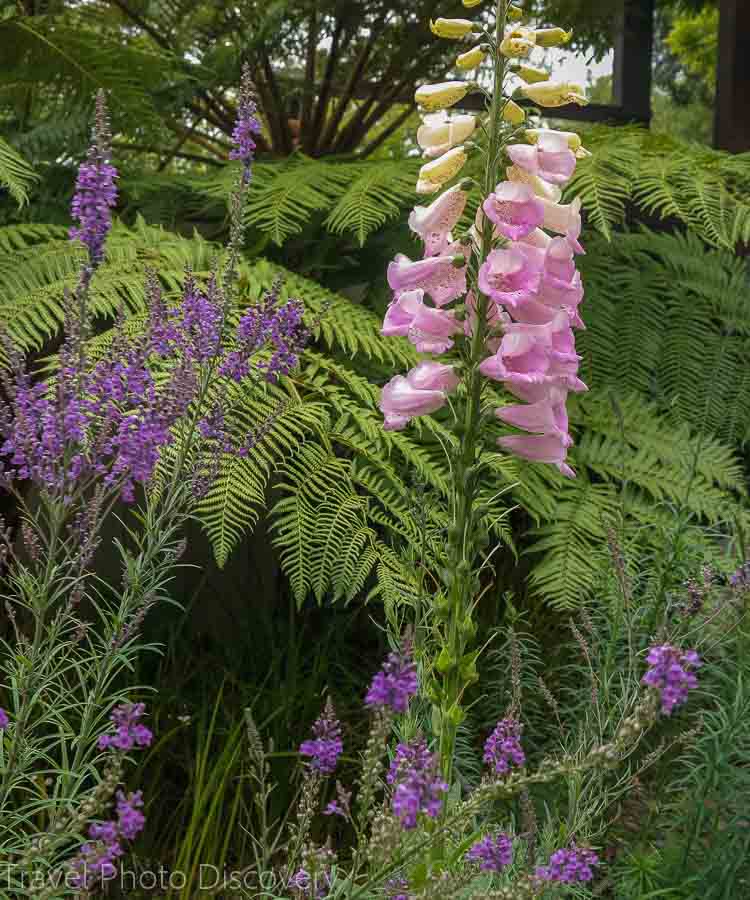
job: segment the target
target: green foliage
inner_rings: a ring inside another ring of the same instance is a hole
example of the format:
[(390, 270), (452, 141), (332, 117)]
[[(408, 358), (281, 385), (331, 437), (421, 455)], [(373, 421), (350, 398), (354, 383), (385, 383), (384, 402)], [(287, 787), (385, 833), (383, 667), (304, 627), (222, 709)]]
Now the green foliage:
[(9, 191), (12, 198), (21, 206), (28, 201), (28, 190), (30, 186), (38, 177), (31, 166), (5, 141), (0, 137), (0, 185)]

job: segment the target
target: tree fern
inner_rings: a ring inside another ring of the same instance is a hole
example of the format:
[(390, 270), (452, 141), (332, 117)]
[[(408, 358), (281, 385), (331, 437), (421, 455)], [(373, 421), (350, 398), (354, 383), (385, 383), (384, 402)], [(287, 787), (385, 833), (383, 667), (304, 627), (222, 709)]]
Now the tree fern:
[(21, 206), (28, 201), (28, 191), (31, 186), (38, 178), (32, 166), (5, 141), (0, 137), (0, 186), (8, 190), (12, 198)]

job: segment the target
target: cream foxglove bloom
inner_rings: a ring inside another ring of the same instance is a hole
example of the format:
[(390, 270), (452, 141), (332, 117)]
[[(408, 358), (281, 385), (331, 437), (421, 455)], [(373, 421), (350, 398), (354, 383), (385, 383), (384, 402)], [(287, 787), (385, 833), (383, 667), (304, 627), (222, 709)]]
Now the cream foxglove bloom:
[(449, 81), (436, 84), (424, 85), (417, 89), (415, 93), (415, 101), (427, 111), (435, 111), (448, 108), (463, 99), (474, 87), (473, 83), (460, 81)]
[(532, 84), (549, 80), (550, 76), (549, 72), (529, 66), (521, 64), (518, 68), (513, 70), (516, 75), (521, 78), (524, 82)]
[(502, 116), (503, 120), (515, 125), (520, 125), (526, 120), (526, 114), (522, 107), (521, 107), (512, 100), (508, 100), (504, 106)]
[(457, 175), (466, 163), (468, 157), (463, 145), (459, 145), (445, 153), (441, 156), (422, 166), (419, 173), (419, 181), (431, 183), (439, 187)]
[(507, 32), (499, 47), (500, 52), (505, 56), (509, 58), (527, 58), (536, 45), (535, 35), (532, 30), (522, 26), (517, 27)]
[(456, 66), (461, 69), (466, 70), (477, 68), (484, 60), (487, 54), (482, 45), (478, 45), (470, 50), (458, 56), (456, 60)]
[(566, 44), (571, 40), (573, 32), (572, 29), (566, 32), (563, 28), (557, 27), (553, 28), (536, 29), (534, 33), (537, 45), (543, 47), (554, 47)]
[(557, 131), (549, 129), (529, 129), (524, 132), (525, 139), (533, 144), (538, 143), (540, 135), (546, 134), (565, 137), (569, 147), (575, 154), (577, 159), (583, 159), (592, 156), (591, 152), (582, 146), (582, 140), (579, 134), (573, 132)]
[(541, 198), (540, 199), (544, 207), (544, 218), (543, 227), (558, 234), (566, 235), (576, 253), (584, 253), (583, 248), (579, 242), (582, 225), (581, 212), (581, 200), (577, 197), (569, 204), (560, 204)]
[(476, 125), (476, 117), (470, 114), (461, 114), (450, 117), (446, 111), (442, 111), (423, 116), (423, 123), (417, 131), (417, 141), (425, 156), (430, 157), (440, 156), (458, 144), (462, 143), (474, 132)]
[(562, 195), (562, 189), (556, 185), (546, 182), (539, 177), (524, 170), (517, 166), (513, 165), (506, 169), (506, 175), (509, 181), (530, 186), (536, 195), (542, 198), (558, 203)]
[(474, 27), (474, 23), (466, 19), (455, 19), (439, 18), (434, 21), (430, 20), (430, 28), (433, 34), (439, 37), (451, 39), (456, 39), (461, 38), (472, 32)]
[(579, 105), (587, 105), (588, 101), (581, 86), (571, 82), (555, 81), (546, 81), (522, 86), (521, 91), (524, 96), (540, 106), (553, 108), (575, 103)]
[(455, 226), (463, 213), (469, 196), (459, 184), (448, 189), (427, 207), (416, 206), (409, 217), (408, 224), (412, 231), (421, 237), (425, 245), (425, 256), (431, 256), (443, 253), (452, 242), (451, 231)]
[(472, 8), (478, 6), (483, 0), (462, 0), (463, 6), (466, 8)]

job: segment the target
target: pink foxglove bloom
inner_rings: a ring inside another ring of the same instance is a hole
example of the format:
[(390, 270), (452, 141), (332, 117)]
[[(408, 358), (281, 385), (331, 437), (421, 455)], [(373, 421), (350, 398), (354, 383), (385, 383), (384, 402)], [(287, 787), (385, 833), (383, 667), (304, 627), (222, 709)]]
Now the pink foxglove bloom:
[(424, 293), (421, 289), (403, 293), (389, 305), (381, 332), (385, 336), (405, 336), (414, 344), (418, 352), (431, 353), (441, 353), (453, 347), (452, 335), (461, 330), (452, 313), (424, 306)]
[(567, 390), (559, 387), (549, 386), (542, 398), (533, 403), (506, 406), (496, 410), (497, 417), (506, 423), (529, 432), (544, 434), (568, 434), (568, 418), (566, 408)]
[(559, 234), (566, 235), (576, 253), (584, 253), (584, 248), (578, 243), (582, 227), (581, 210), (581, 198), (576, 198), (569, 204), (559, 204), (540, 198), (544, 208), (544, 228)]
[(495, 301), (507, 307), (512, 311), (522, 304), (532, 299), (539, 287), (541, 276), (540, 266), (534, 264), (528, 255), (519, 248), (493, 250), (480, 268), (478, 280), (480, 290)]
[(538, 176), (547, 182), (557, 185), (565, 184), (573, 175), (576, 165), (576, 158), (565, 137), (542, 131), (534, 145), (522, 144), (515, 144), (507, 147), (507, 153), (514, 164), (532, 175)]
[(536, 196), (555, 202), (559, 202), (562, 196), (562, 189), (558, 186), (548, 182), (516, 165), (506, 167), (506, 176), (508, 180), (514, 183), (525, 184), (532, 188)]
[(417, 206), (412, 212), (409, 217), (408, 223), (412, 231), (419, 235), (425, 244), (425, 257), (438, 255), (444, 253), (452, 241), (451, 231), (459, 220), (465, 208), (468, 196), (462, 189), (460, 185), (455, 185), (447, 190), (427, 207)]
[(565, 477), (575, 477), (575, 471), (565, 463), (568, 448), (572, 443), (572, 439), (566, 434), (545, 434), (541, 435), (511, 435), (498, 438), (498, 445), (520, 457), (531, 461), (554, 464)]
[(445, 254), (416, 261), (411, 260), (401, 253), (389, 265), (387, 275), (389, 285), (397, 297), (404, 292), (418, 288), (429, 294), (436, 306), (443, 306), (466, 293), (466, 259), (469, 249), (456, 242), (448, 247)]
[(517, 240), (534, 231), (544, 221), (544, 206), (530, 186), (506, 181), (497, 185), (494, 192), (483, 202), (484, 213), (497, 226), (496, 230), (503, 236), (512, 240)]
[(462, 114), (451, 116), (444, 110), (423, 116), (423, 123), (417, 131), (417, 141), (425, 156), (434, 158), (442, 155), (455, 146), (462, 143), (471, 136), (476, 126), (475, 116), (468, 114)]
[(447, 392), (454, 389), (459, 381), (451, 367), (431, 361), (423, 361), (405, 376), (397, 375), (384, 386), (381, 393), (380, 408), (385, 417), (384, 427), (388, 430), (399, 430), (405, 427), (413, 417), (431, 413), (442, 407), (446, 400)]
[(548, 234), (538, 227), (528, 235), (521, 239), (523, 243), (545, 250), (547, 249), (552, 239)]

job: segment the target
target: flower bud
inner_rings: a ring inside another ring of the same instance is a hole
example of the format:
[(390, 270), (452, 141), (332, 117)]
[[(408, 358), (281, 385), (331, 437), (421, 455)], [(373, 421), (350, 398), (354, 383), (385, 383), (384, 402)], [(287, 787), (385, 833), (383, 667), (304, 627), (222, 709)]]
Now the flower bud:
[(571, 82), (555, 81), (548, 81), (535, 84), (521, 86), (521, 92), (526, 98), (543, 107), (558, 107), (574, 103), (581, 105), (587, 105), (588, 101), (581, 86)]
[(571, 132), (556, 131), (549, 129), (527, 129), (524, 133), (525, 139), (530, 143), (534, 144), (538, 143), (540, 135), (545, 134), (549, 134), (565, 138), (570, 149), (574, 151), (578, 150), (582, 145), (581, 137), (577, 133)]
[(523, 16), (523, 10), (513, 4), (509, 6), (507, 13), (507, 17), (509, 21), (520, 21)]
[(456, 255), (452, 257), (452, 266), (457, 269), (465, 268), (466, 262), (466, 257), (462, 255)]
[(563, 28), (557, 27), (553, 28), (536, 29), (534, 33), (537, 45), (543, 47), (553, 47), (566, 44), (571, 40), (573, 32), (572, 29), (566, 32)]
[(504, 107), (502, 115), (503, 120), (515, 125), (520, 125), (525, 121), (526, 117), (525, 110), (512, 100), (508, 100)]
[(464, 148), (461, 144), (434, 160), (422, 166), (419, 175), (419, 181), (432, 183), (438, 187), (453, 178), (464, 166), (468, 158)]
[(550, 73), (544, 70), (522, 64), (520, 64), (513, 72), (525, 82), (532, 84), (548, 80), (550, 77)]
[(474, 27), (474, 23), (466, 19), (455, 19), (439, 18), (435, 21), (430, 20), (430, 28), (433, 34), (441, 38), (456, 39), (464, 37), (472, 31)]
[(478, 6), (483, 0), (462, 0), (463, 6), (467, 8), (472, 8)]
[(456, 66), (461, 69), (468, 70), (478, 67), (486, 57), (487, 53), (483, 45), (479, 45), (458, 56), (456, 60)]
[(421, 86), (415, 93), (415, 101), (428, 111), (446, 109), (463, 99), (474, 87), (473, 83), (460, 81), (451, 81), (441, 83)]

